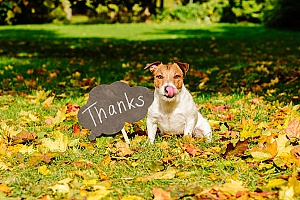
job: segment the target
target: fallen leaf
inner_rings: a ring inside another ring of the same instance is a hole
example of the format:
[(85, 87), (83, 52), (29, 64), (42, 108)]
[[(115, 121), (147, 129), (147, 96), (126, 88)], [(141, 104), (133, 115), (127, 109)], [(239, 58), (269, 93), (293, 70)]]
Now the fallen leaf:
[(260, 143), (259, 141), (258, 147), (253, 147), (250, 151), (251, 156), (257, 161), (263, 161), (268, 160), (276, 156), (278, 152), (277, 147), (277, 142), (270, 136), (261, 136)]
[(248, 142), (247, 140), (241, 141), (240, 140), (235, 144), (231, 143), (231, 142), (227, 144), (226, 151), (224, 154), (225, 157), (238, 156), (242, 156), (248, 148)]
[(293, 119), (290, 123), (289, 121), (288, 127), (285, 130), (285, 131), (287, 135), (290, 139), (299, 139), (300, 137), (300, 124), (298, 119), (297, 118)]
[(68, 184), (69, 183), (74, 179), (70, 178), (67, 178), (63, 179), (59, 181), (58, 182), (58, 183), (63, 184)]
[(236, 181), (231, 179), (229, 182), (225, 183), (221, 186), (220, 187), (218, 186), (214, 187), (214, 189), (231, 194), (231, 195), (235, 195), (239, 192), (245, 192), (249, 191), (248, 189), (243, 186), (243, 182), (241, 181)]
[(67, 150), (68, 142), (68, 138), (66, 134), (65, 136), (62, 132), (58, 131), (55, 131), (53, 134), (53, 138), (45, 138), (41, 139), (42, 145), (50, 150), (48, 151), (55, 152), (65, 152)]
[(48, 169), (46, 165), (44, 165), (38, 168), (38, 172), (43, 175), (46, 175), (51, 174), (51, 171)]
[(46, 153), (34, 152), (34, 153), (30, 155), (28, 162), (29, 165), (31, 165), (35, 166), (39, 164), (41, 162), (49, 163), (54, 156), (55, 158), (56, 154), (54, 153)]
[(87, 180), (86, 179), (82, 181), (82, 184), (90, 186), (93, 186), (97, 184), (97, 179), (93, 179)]
[(282, 187), (279, 192), (279, 199), (288, 200), (294, 200), (294, 191), (293, 187)]
[(95, 192), (89, 193), (88, 197), (87, 195), (87, 200), (100, 200), (102, 199), (112, 192), (114, 191), (112, 190), (101, 189), (97, 190)]
[(144, 200), (144, 198), (138, 196), (132, 195), (129, 196), (123, 197), (122, 196), (121, 200)]
[(174, 178), (177, 172), (177, 170), (176, 169), (172, 167), (168, 167), (167, 170), (163, 171), (157, 172), (149, 176), (145, 177), (140, 177), (135, 180), (137, 181), (141, 181), (146, 182), (150, 180), (169, 180)]
[(296, 179), (298, 178), (293, 174), (292, 177), (289, 178), (288, 183), (288, 187), (292, 187), (294, 192), (295, 197), (296, 196), (299, 196), (300, 194), (300, 181)]
[(110, 155), (106, 155), (102, 161), (100, 162), (100, 166), (105, 166), (105, 167), (109, 165), (111, 161), (111, 159)]
[(10, 193), (11, 191), (11, 189), (6, 185), (8, 184), (3, 183), (1, 184), (0, 185), (0, 192), (6, 193)]
[(194, 145), (185, 143), (183, 146), (186, 152), (193, 156), (194, 157), (201, 154), (202, 152), (199, 147), (195, 147)]
[(51, 97), (49, 97), (42, 103), (42, 107), (45, 108), (49, 108), (52, 104), (55, 97), (55, 95)]
[(268, 184), (265, 186), (268, 188), (278, 188), (287, 183), (287, 181), (282, 179), (271, 179), (273, 180), (269, 180)]
[(59, 110), (57, 111), (56, 115), (51, 121), (51, 125), (55, 126), (56, 125), (60, 124), (62, 122), (66, 119), (66, 113), (67, 107), (65, 106), (63, 107)]
[(57, 192), (65, 194), (70, 192), (70, 187), (66, 184), (59, 184), (55, 185), (47, 188), (54, 190), (52, 191)]
[(217, 113), (222, 112), (223, 112), (229, 109), (230, 106), (226, 105), (217, 105), (219, 106), (215, 106), (213, 110), (213, 112)]
[(160, 188), (154, 188), (152, 189), (152, 193), (154, 196), (154, 200), (171, 200), (171, 195), (169, 191), (166, 191)]
[(117, 154), (118, 156), (123, 157), (130, 155), (134, 153), (134, 151), (133, 151), (129, 148), (129, 144), (128, 144), (124, 142), (117, 142), (116, 144)]

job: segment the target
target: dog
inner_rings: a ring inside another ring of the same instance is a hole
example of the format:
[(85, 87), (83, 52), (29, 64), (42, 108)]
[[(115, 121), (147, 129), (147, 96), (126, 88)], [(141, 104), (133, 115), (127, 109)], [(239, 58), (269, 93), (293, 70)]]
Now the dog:
[(146, 125), (147, 123), (148, 137), (149, 141), (153, 144), (156, 137), (157, 127), (159, 127), (161, 134), (174, 134), (195, 135), (195, 137), (205, 137), (207, 141), (211, 141), (212, 137), (212, 133), (211, 128), (208, 122), (198, 111), (192, 96), (188, 91), (184, 85), (183, 79), (189, 68), (189, 64), (182, 62), (175, 62), (172, 64), (165, 65), (158, 61), (146, 65), (145, 69), (151, 68), (150, 69), (154, 76), (154, 84), (155, 88), (154, 95), (154, 100), (152, 104), (148, 109)]

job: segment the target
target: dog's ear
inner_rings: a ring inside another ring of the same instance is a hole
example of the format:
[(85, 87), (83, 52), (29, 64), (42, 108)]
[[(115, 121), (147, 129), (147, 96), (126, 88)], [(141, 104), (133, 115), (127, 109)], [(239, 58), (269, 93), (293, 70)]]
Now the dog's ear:
[(184, 73), (185, 74), (186, 74), (189, 68), (189, 64), (187, 63), (177, 61), (173, 62), (176, 63)]
[(157, 61), (146, 65), (144, 69), (146, 69), (150, 68), (150, 71), (153, 73), (158, 67), (161, 63), (160, 61)]

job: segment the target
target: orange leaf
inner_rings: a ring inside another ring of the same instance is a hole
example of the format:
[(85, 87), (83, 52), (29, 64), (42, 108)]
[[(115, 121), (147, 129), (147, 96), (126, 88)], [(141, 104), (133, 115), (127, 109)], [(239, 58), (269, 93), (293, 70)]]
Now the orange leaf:
[(0, 184), (0, 192), (9, 193), (10, 193), (11, 189), (6, 185), (8, 184)]
[(153, 187), (152, 192), (154, 196), (154, 200), (171, 200), (171, 196), (169, 191), (166, 191), (160, 188), (154, 188)]
[(194, 157), (197, 155), (200, 155), (202, 152), (199, 147), (196, 147), (191, 144), (187, 144), (187, 143), (183, 145), (185, 149), (185, 151)]

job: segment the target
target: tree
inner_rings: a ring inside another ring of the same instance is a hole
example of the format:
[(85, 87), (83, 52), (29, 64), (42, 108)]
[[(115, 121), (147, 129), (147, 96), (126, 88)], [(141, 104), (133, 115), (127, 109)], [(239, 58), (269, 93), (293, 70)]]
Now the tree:
[(300, 30), (300, 1), (298, 0), (267, 0), (265, 4), (264, 19), (264, 23), (269, 27), (280, 28), (289, 29)]

